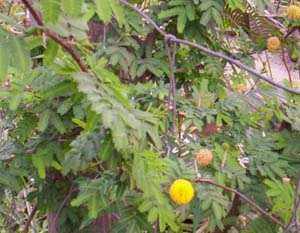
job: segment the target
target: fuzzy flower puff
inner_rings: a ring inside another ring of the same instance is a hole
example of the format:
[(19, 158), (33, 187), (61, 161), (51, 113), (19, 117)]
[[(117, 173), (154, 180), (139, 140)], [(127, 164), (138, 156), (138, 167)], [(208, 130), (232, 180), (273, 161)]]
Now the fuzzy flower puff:
[(267, 43), (267, 47), (270, 52), (273, 52), (279, 49), (281, 45), (280, 39), (278, 37), (274, 36), (269, 38), (268, 37)]
[(171, 186), (169, 192), (171, 198), (175, 203), (179, 205), (183, 205), (187, 204), (191, 202), (195, 194), (195, 192), (192, 184), (190, 181), (183, 179), (178, 179), (174, 181)]
[(296, 5), (290, 5), (287, 9), (287, 15), (289, 19), (294, 20), (299, 20), (300, 18), (300, 7)]

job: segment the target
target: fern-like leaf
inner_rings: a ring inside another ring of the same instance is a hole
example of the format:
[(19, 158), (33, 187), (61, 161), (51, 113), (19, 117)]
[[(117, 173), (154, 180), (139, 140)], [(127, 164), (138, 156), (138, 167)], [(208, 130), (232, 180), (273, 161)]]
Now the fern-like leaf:
[(68, 15), (73, 16), (79, 16), (81, 14), (82, 8), (84, 1), (85, 0), (62, 0), (62, 8)]
[(96, 7), (96, 11), (100, 19), (105, 23), (107, 23), (111, 20), (113, 11), (112, 10), (110, 3), (110, 0), (95, 0)]
[(61, 12), (61, 4), (60, 0), (44, 0), (42, 1), (41, 2), (41, 6), (44, 20), (47, 22), (53, 23), (53, 24), (57, 22), (59, 18), (59, 16)]

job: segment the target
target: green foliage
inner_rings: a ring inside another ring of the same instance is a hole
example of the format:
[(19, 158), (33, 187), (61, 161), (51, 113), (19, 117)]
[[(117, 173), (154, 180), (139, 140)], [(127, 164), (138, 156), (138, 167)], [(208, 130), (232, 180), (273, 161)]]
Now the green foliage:
[(264, 136), (259, 133), (251, 135), (251, 140), (248, 146), (247, 150), (251, 161), (250, 168), (250, 173), (255, 174), (260, 173), (261, 176), (273, 178), (277, 176), (282, 177), (286, 176), (289, 166), (287, 162), (281, 159), (278, 153), (274, 152), (274, 142), (268, 136)]
[[(207, 233), (222, 230), (230, 232), (283, 232), (281, 228), (252, 209), (246, 202), (237, 200), (237, 196), (209, 184), (193, 183), (195, 196), (192, 202), (184, 206), (175, 205), (170, 199), (168, 192), (170, 185), (175, 179), (184, 178), (193, 181), (200, 175), (221, 185), (236, 189), (251, 198), (265, 210), (279, 218), (283, 223), (288, 223), (292, 214), (296, 175), (300, 168), (299, 123), (299, 98), (286, 94), (284, 104), (276, 90), (259, 85), (245, 93), (236, 90), (240, 84), (246, 84), (252, 77), (243, 71), (232, 69), (225, 61), (205, 55), (185, 45), (177, 45), (174, 71), (176, 82), (176, 117), (168, 103), (171, 89), (169, 61), (167, 57), (164, 38), (160, 35), (136, 13), (116, 0), (44, 0), (34, 2), (33, 7), (40, 12), (46, 28), (56, 33), (68, 49), (41, 32), (42, 28), (24, 19), (24, 6), (16, 1), (10, 6), (6, 2), (0, 6), (0, 143), (0, 224), (5, 223), (1, 216), (18, 217), (14, 222), (14, 232), (21, 232), (30, 212), (21, 208), (10, 209), (7, 204), (21, 198), (27, 207), (37, 206), (38, 210), (33, 220), (38, 232), (46, 232), (47, 224), (46, 216), (57, 214), (59, 232), (94, 232), (99, 223), (110, 227), (107, 232), (124, 233), (161, 232), (196, 232), (208, 222)], [(256, 7), (250, 7), (242, 0), (171, 0), (163, 1), (133, 0), (128, 2), (133, 3), (169, 33), (236, 57), (253, 66), (252, 54), (263, 47), (256, 45), (251, 30), (261, 33), (278, 32), (273, 28), (264, 26), (264, 19), (260, 15), (266, 1), (256, 1)], [(213, 162), (207, 166), (201, 166), (195, 163), (195, 156), (200, 148), (209, 148), (213, 154)], [(83, 72), (68, 50), (73, 50), (87, 68), (87, 72)], [(231, 41), (234, 47), (228, 41), (228, 32), (237, 34)], [(258, 21), (251, 29), (245, 19)], [(0, 231), (7, 232), (6, 228), (0, 225)], [(176, 133), (171, 130), (174, 124)]]
[(82, 11), (82, 7), (84, 2), (84, 0), (61, 0), (62, 9), (68, 14), (71, 16), (75, 16), (75, 17), (80, 15)]
[(182, 33), (186, 27), (187, 21), (191, 21), (195, 20), (196, 16), (195, 8), (194, 4), (190, 1), (176, 0), (172, 0), (174, 1), (170, 1), (168, 5), (172, 7), (171, 8), (160, 12), (159, 17), (161, 19), (172, 17), (176, 16), (177, 20), (177, 29), (179, 33)]
[(294, 196), (294, 190), (291, 184), (289, 183), (283, 183), (277, 180), (266, 180), (263, 182), (267, 185), (268, 189), (266, 193), (272, 200), (274, 204), (272, 210), (272, 212), (277, 214), (279, 215), (284, 219), (285, 223), (288, 223), (292, 213), (293, 200)]
[(99, 140), (101, 137), (101, 133), (93, 134), (86, 133), (86, 134), (79, 135), (76, 139), (72, 141), (70, 145), (71, 149), (66, 153), (63, 163), (63, 171), (65, 175), (71, 171), (76, 174), (81, 171), (83, 171), (89, 168), (89, 162), (91, 162), (97, 158), (97, 156), (100, 146)]
[(167, 182), (168, 169), (168, 162), (161, 160), (158, 155), (150, 151), (146, 151), (135, 155), (134, 158), (132, 168), (133, 181), (137, 187), (143, 191), (143, 202), (140, 204), (139, 209), (142, 212), (148, 212), (148, 221), (151, 223), (155, 223), (158, 219), (160, 223), (160, 231), (164, 231), (167, 225), (169, 225), (173, 231), (177, 231), (178, 227), (175, 222), (175, 216), (173, 208), (170, 205), (164, 194), (157, 191), (162, 189), (162, 184)]
[(252, 221), (248, 229), (247, 230), (243, 230), (242, 233), (270, 233), (277, 232), (277, 230), (269, 223), (271, 222), (265, 221), (267, 220), (261, 218), (257, 218)]
[(123, 8), (117, 1), (118, 0), (95, 0), (96, 8), (97, 13), (99, 17), (104, 23), (108, 23), (111, 19), (113, 15), (114, 13), (114, 15), (120, 24), (121, 25), (125, 24), (125, 18)]
[(219, 26), (222, 26), (222, 17), (220, 13), (222, 11), (223, 7), (220, 2), (221, 1), (212, 1), (204, 0), (206, 1), (202, 1), (199, 7), (200, 9), (203, 13), (200, 20), (201, 24), (206, 25), (211, 21), (215, 21)]
[(42, 14), (43, 12), (44, 19), (46, 22), (53, 23), (55, 24), (58, 20), (61, 12), (61, 0), (46, 0), (41, 2)]
[(107, 173), (109, 174), (104, 174), (101, 178), (95, 179), (89, 181), (85, 181), (79, 182), (79, 187), (80, 191), (77, 197), (71, 201), (71, 206), (78, 206), (83, 205), (87, 206), (88, 212), (88, 218), (94, 219), (104, 210), (109, 206), (110, 202), (115, 202), (116, 198), (115, 194), (117, 186), (115, 184), (114, 175)]
[[(118, 150), (127, 151), (138, 151), (146, 145), (140, 143), (145, 140), (147, 136), (151, 137), (158, 147), (160, 146), (157, 130), (157, 123), (155, 118), (150, 113), (134, 110), (129, 101), (123, 93), (122, 93), (115, 87), (111, 89), (105, 85), (101, 85), (97, 79), (91, 76), (81, 73), (79, 73), (74, 76), (79, 85), (78, 87), (80, 91), (86, 94), (88, 100), (91, 104), (91, 106), (94, 111), (102, 116), (102, 121), (105, 127), (111, 130), (111, 132), (115, 146)], [(104, 75), (104, 79), (108, 79), (107, 75), (113, 75), (107, 72)]]
[(1, 41), (0, 53), (1, 67), (0, 80), (2, 80), (3, 81), (8, 73), (10, 65), (11, 66), (13, 66), (16, 71), (16, 72), (23, 73), (28, 71), (30, 67), (31, 62), (29, 54), (29, 51), (22, 37), (15, 36), (8, 34), (10, 33), (5, 32), (0, 29), (0, 36), (2, 43)]

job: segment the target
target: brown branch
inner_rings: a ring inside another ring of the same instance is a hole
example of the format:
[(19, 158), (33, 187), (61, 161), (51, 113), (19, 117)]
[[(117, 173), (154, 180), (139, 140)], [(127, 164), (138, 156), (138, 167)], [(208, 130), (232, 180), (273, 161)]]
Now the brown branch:
[(206, 183), (220, 188), (228, 192), (229, 192), (233, 193), (237, 195), (243, 200), (249, 204), (254, 210), (268, 218), (273, 222), (284, 228), (285, 228), (285, 224), (271, 214), (267, 212), (259, 206), (252, 200), (243, 194), (236, 190), (232, 188), (216, 183), (213, 181), (209, 179), (200, 178), (195, 180), (196, 183)]
[(73, 186), (72, 184), (67, 194), (61, 204), (56, 212), (54, 219), (54, 222), (57, 221), (62, 210), (65, 206), (68, 201), (69, 201), (72, 196), (73, 192), (77, 190), (73, 188)]
[(291, 27), (293, 28), (289, 28), (287, 32), (284, 36), (284, 40), (285, 40), (293, 33), (298, 29), (300, 28), (298, 27)]
[(165, 43), (165, 45), (167, 53), (169, 64), (169, 75), (170, 85), (168, 105), (169, 109), (172, 108), (173, 116), (173, 133), (176, 134), (176, 125), (177, 119), (176, 100), (176, 82), (174, 73), (175, 65), (176, 48), (176, 44), (174, 43), (169, 43), (169, 42), (166, 38)]
[(265, 53), (266, 61), (267, 63), (270, 75), (271, 78), (273, 79), (272, 71), (269, 59), (268, 53), (266, 50)]
[(230, 57), (222, 53), (214, 51), (206, 47), (190, 41), (177, 38), (175, 35), (169, 34), (166, 32), (151, 19), (150, 17), (137, 7), (129, 3), (125, 0), (119, 0), (119, 2), (133, 10), (140, 15), (159, 32), (162, 36), (166, 37), (171, 41), (189, 46), (197, 49), (213, 57), (220, 58), (229, 62), (244, 70), (262, 80), (272, 85), (273, 86), (291, 93), (295, 94), (300, 95), (300, 91), (298, 91), (294, 89), (286, 87), (261, 74), (256, 70), (248, 66), (236, 59)]
[(150, 24), (162, 35), (165, 36), (169, 35), (155, 23), (150, 17), (137, 7), (127, 2), (127, 0), (119, 0), (120, 2), (133, 10), (140, 15)]
[(80, 56), (75, 50), (72, 44), (69, 43), (69, 42), (62, 38), (56, 33), (46, 28), (44, 28), (44, 24), (42, 19), (38, 13), (32, 6), (29, 2), (28, 0), (21, 0), (30, 13), (33, 17), (37, 23), (42, 29), (46, 35), (56, 42), (68, 52), (76, 62), (80, 68), (82, 70), (80, 71), (86, 72), (89, 70), (88, 69), (86, 65), (81, 59)]
[(28, 233), (30, 225), (33, 219), (35, 214), (37, 211), (37, 206), (35, 206), (32, 210), (29, 216), (24, 228), (23, 233)]
[(282, 60), (287, 71), (289, 80), (290, 86), (293, 87), (293, 84), (291, 75), (286, 59), (285, 55), (285, 51), (284, 48), (281, 48), (282, 58)]

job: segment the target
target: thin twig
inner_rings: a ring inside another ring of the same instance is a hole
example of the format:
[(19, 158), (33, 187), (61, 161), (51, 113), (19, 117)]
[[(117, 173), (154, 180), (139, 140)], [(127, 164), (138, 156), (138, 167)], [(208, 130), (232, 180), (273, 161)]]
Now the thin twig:
[(300, 28), (297, 27), (293, 27), (289, 29), (288, 30), (284, 36), (284, 40), (285, 40), (291, 35), (298, 29)]
[(271, 214), (267, 212), (259, 206), (252, 200), (243, 194), (236, 190), (232, 188), (216, 183), (209, 179), (199, 178), (194, 181), (197, 183), (206, 183), (220, 188), (228, 192), (229, 192), (233, 193), (237, 195), (243, 200), (249, 204), (252, 208), (261, 214), (268, 218), (273, 222), (284, 228), (285, 226), (285, 224)]
[(176, 131), (177, 112), (176, 107), (176, 82), (174, 73), (175, 67), (176, 63), (175, 65), (176, 49), (176, 44), (174, 43), (170, 43), (169, 45), (169, 42), (166, 38), (165, 41), (165, 45), (167, 53), (169, 64), (169, 71), (170, 87), (168, 104), (169, 110), (171, 106), (173, 117), (173, 132), (175, 135)]
[(291, 87), (293, 87), (293, 84), (291, 74), (288, 66), (287, 63), (285, 56), (285, 53), (284, 48), (281, 48), (282, 56), (282, 60), (287, 71), (290, 84)]
[(64, 48), (73, 58), (79, 66), (81, 70), (81, 71), (86, 72), (88, 71), (88, 69), (86, 65), (81, 59), (80, 56), (75, 50), (72, 44), (70, 43), (66, 40), (61, 37), (56, 33), (46, 28), (44, 28), (44, 24), (42, 19), (39, 15), (38, 13), (32, 6), (29, 2), (28, 0), (21, 0), (30, 13), (33, 17), (37, 23), (42, 29), (47, 36), (48, 36)]
[(266, 50), (265, 53), (266, 61), (267, 63), (270, 75), (271, 78), (273, 79), (272, 71), (269, 59), (268, 53)]
[(35, 214), (37, 211), (37, 206), (34, 206), (34, 207), (31, 212), (26, 223), (24, 228), (23, 233), (28, 233), (30, 225), (33, 219)]
[(125, 0), (119, 0), (120, 2), (133, 10), (140, 15), (150, 24), (162, 35), (165, 36), (167, 36), (167, 33), (163, 30), (156, 24), (152, 18), (151, 18), (141, 10), (137, 7), (129, 3)]
[(201, 233), (205, 232), (209, 225), (209, 220), (207, 220), (209, 219), (205, 220), (203, 224), (201, 225), (199, 229), (197, 229), (196, 233)]
[(244, 64), (238, 60), (230, 57), (222, 53), (214, 51), (206, 47), (190, 41), (182, 39), (177, 38), (175, 35), (169, 34), (159, 27), (148, 15), (143, 12), (137, 7), (129, 3), (125, 0), (119, 0), (120, 2), (121, 3), (127, 6), (133, 10), (140, 15), (159, 32), (162, 36), (167, 37), (171, 41), (189, 46), (197, 49), (213, 57), (220, 58), (229, 62), (244, 70), (262, 80), (278, 88), (294, 94), (300, 95), (300, 91), (298, 91), (294, 89), (286, 87), (261, 74), (256, 70)]
[(73, 187), (73, 186), (72, 184), (67, 194), (61, 204), (56, 212), (55, 219), (54, 217), (54, 221), (55, 223), (58, 218), (60, 214), (60, 213), (64, 207), (71, 197), (71, 196), (75, 190)]
[[(32, 207), (28, 201), (27, 200), (27, 192), (26, 187), (23, 192), (23, 193), (25, 200), (25, 204), (27, 209), (28, 215), (29, 213), (29, 216), (32, 211)], [(35, 232), (36, 232), (35, 229), (33, 221), (31, 221), (31, 226), (34, 231)]]

